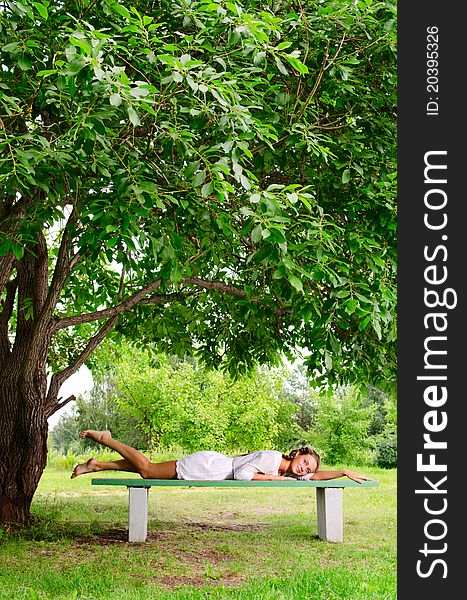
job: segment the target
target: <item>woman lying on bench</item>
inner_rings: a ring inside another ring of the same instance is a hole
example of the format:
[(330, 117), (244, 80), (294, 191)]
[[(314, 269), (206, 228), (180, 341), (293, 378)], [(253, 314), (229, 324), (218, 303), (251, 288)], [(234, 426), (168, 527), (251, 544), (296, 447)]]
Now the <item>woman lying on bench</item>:
[(139, 473), (144, 479), (214, 480), (236, 479), (241, 480), (270, 480), (297, 479), (328, 480), (345, 476), (359, 483), (370, 478), (347, 470), (320, 471), (320, 456), (314, 449), (306, 447), (294, 450), (287, 455), (272, 450), (258, 451), (235, 457), (229, 457), (217, 452), (207, 451), (196, 452), (178, 460), (155, 463), (150, 462), (142, 453), (114, 439), (108, 431), (85, 430), (80, 433), (80, 438), (88, 438), (119, 453), (124, 459), (102, 463), (91, 457), (86, 463), (78, 465), (74, 468), (71, 479), (83, 474), (109, 470), (114, 470)]

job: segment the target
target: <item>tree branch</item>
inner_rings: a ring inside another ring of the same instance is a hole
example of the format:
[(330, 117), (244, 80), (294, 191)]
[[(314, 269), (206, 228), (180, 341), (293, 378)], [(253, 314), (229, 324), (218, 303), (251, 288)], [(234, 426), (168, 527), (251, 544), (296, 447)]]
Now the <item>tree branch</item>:
[[(348, 54), (344, 55), (340, 60), (344, 60), (348, 58), (357, 54), (365, 52), (367, 50), (379, 42), (385, 39), (389, 36), (389, 32), (375, 39), (371, 42), (365, 46), (361, 47), (359, 47), (354, 51)], [(337, 56), (337, 53), (335, 56), (326, 69), (330, 67), (334, 60)], [(340, 51), (341, 47), (339, 47)]]
[[(42, 309), (46, 297), (48, 280), (48, 258), (46, 242), (42, 231), (39, 231), (36, 236), (35, 243), (33, 241), (24, 248), (24, 255), (17, 263), (18, 306), (17, 321), (17, 334), (23, 329), (31, 332), (35, 325), (35, 319)], [(32, 311), (33, 319), (30, 318), (32, 314), (27, 314), (24, 310), (29, 304)]]
[(57, 303), (66, 279), (73, 268), (79, 261), (81, 257), (78, 253), (69, 258), (70, 242), (70, 228), (75, 219), (77, 214), (76, 207), (74, 206), (65, 226), (58, 254), (52, 279), (42, 313), (40, 318), (50, 318)]
[(130, 309), (142, 300), (143, 300), (146, 295), (151, 293), (160, 286), (161, 281), (158, 279), (148, 284), (119, 304), (108, 308), (85, 314), (74, 315), (70, 317), (60, 318), (56, 319), (53, 329), (54, 333), (62, 329), (79, 324), (93, 322), (102, 319), (115, 317)]
[(180, 294), (175, 294), (173, 295), (157, 296), (153, 296), (146, 298), (142, 299), (139, 303), (140, 305), (159, 304), (165, 303), (172, 302), (177, 299), (180, 299)]
[[(82, 315), (76, 315), (58, 320), (55, 326), (55, 331), (78, 324), (92, 322), (103, 318), (110, 317), (96, 335), (91, 338), (85, 348), (75, 360), (66, 368), (52, 376), (46, 402), (47, 409), (49, 416), (58, 410), (73, 398), (69, 397), (65, 402), (59, 403), (58, 393), (62, 384), (84, 364), (91, 354), (106, 337), (113, 327), (121, 314), (138, 304), (145, 305), (153, 303), (161, 303), (170, 302), (181, 296), (179, 294), (144, 297), (160, 285), (161, 280), (155, 280), (116, 306)], [(214, 290), (241, 298), (247, 298), (246, 292), (232, 285), (196, 277), (189, 277), (182, 280), (183, 284), (196, 286), (198, 288)], [(276, 318), (290, 312), (288, 309), (277, 309)], [(251, 300), (256, 302), (260, 299), (254, 295)]]
[(61, 385), (83, 365), (92, 353), (103, 341), (114, 326), (118, 319), (118, 315), (110, 318), (97, 333), (89, 341), (85, 348), (75, 360), (63, 370), (52, 375), (47, 396), (46, 403), (47, 411), (51, 411), (51, 415), (64, 405), (59, 403), (58, 395)]
[[(93, 322), (98, 320), (117, 316), (129, 310), (137, 304), (163, 303), (173, 301), (173, 296), (156, 296), (149, 298), (144, 297), (160, 286), (161, 280), (158, 279), (148, 284), (125, 300), (117, 305), (104, 309), (84, 314), (80, 314), (56, 319), (53, 329), (53, 333), (65, 328), (80, 324)], [(247, 298), (246, 292), (230, 284), (226, 284), (209, 280), (205, 280), (197, 277), (189, 277), (180, 281), (181, 284), (193, 285), (200, 288), (214, 290), (243, 298)], [(258, 297), (254, 296), (250, 300), (257, 301)]]
[[(320, 70), (317, 76), (312, 89), (309, 95), (303, 105), (299, 113), (296, 118), (296, 122), (301, 118), (314, 96), (319, 86), (324, 73), (327, 67), (326, 64), (328, 60), (329, 52), (329, 47), (327, 46), (325, 50), (323, 60), (321, 65)], [(293, 121), (290, 119), (290, 123)]]
[(37, 315), (43, 310), (47, 295), (48, 275), (48, 250), (46, 240), (42, 231), (37, 234), (36, 243), (34, 247), (36, 256), (34, 258), (35, 284), (35, 309)]
[(57, 405), (56, 407), (52, 409), (52, 407), (46, 407), (46, 417), (48, 418), (67, 404), (72, 401), (75, 401), (76, 399), (75, 395), (70, 395), (68, 398), (63, 401), (60, 402), (61, 398), (61, 397), (57, 399)]
[[(91, 338), (85, 348), (77, 358), (67, 367), (60, 372), (53, 374), (50, 383), (46, 403), (46, 410), (48, 416), (52, 415), (70, 401), (75, 400), (73, 395), (63, 402), (59, 402), (58, 393), (62, 384), (82, 366), (97, 347), (105, 339), (116, 323), (120, 314), (125, 311), (121, 308), (126, 305), (128, 310), (132, 306), (137, 303), (143, 304), (158, 303), (162, 303), (174, 300), (174, 297), (162, 296), (143, 298), (138, 301), (137, 296), (147, 293), (147, 288), (150, 286), (160, 285), (160, 280), (150, 284), (126, 301), (114, 308), (120, 311), (112, 316), (97, 333), (97, 334)], [(98, 311), (95, 313), (90, 313), (82, 317), (100, 314), (107, 311)], [(133, 300), (131, 306), (129, 306), (129, 300)]]
[[(230, 284), (226, 284), (209, 280), (205, 280), (197, 277), (189, 277), (182, 280), (180, 282), (190, 285), (194, 285), (206, 289), (211, 289), (232, 295), (243, 298), (246, 298), (247, 296), (246, 292)], [(252, 300), (257, 300), (257, 297), (253, 297)]]
[(327, 70), (336, 60), (341, 50), (346, 37), (346, 33), (344, 31), (344, 33), (339, 44), (339, 46), (336, 52), (329, 62), (325, 67), (324, 70)]

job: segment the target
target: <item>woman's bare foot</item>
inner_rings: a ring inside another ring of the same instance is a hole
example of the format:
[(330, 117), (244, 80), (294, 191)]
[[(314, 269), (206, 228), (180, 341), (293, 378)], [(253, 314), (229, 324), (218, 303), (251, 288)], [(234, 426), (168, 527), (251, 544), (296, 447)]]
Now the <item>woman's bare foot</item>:
[(87, 437), (94, 441), (98, 442), (99, 443), (103, 443), (103, 439), (106, 437), (112, 437), (110, 431), (106, 430), (99, 431), (95, 430), (85, 430), (81, 432), (80, 432), (79, 436), (82, 440), (83, 439)]
[(83, 474), (94, 472), (98, 470), (96, 467), (98, 462), (95, 458), (91, 458), (85, 463), (76, 465), (73, 470), (71, 477), (71, 479)]

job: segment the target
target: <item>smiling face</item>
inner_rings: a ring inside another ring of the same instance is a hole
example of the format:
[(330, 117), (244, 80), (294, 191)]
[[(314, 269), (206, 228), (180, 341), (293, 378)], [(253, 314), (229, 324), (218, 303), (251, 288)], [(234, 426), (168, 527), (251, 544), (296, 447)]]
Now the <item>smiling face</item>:
[(289, 470), (294, 474), (301, 477), (306, 475), (315, 473), (318, 468), (318, 464), (316, 459), (312, 456), (308, 454), (297, 454), (292, 460), (290, 464)]

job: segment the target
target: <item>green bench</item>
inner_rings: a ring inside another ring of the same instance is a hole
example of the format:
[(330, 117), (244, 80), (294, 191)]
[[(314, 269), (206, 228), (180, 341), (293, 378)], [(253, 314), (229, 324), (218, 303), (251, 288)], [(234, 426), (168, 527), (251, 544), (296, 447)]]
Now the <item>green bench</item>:
[(253, 487), (299, 487), (316, 488), (318, 537), (321, 539), (332, 542), (341, 542), (343, 538), (343, 488), (351, 487), (366, 488), (379, 486), (378, 482), (374, 480), (366, 481), (359, 483), (349, 480), (307, 481), (299, 480), (293, 481), (289, 480), (259, 481), (229, 480), (214, 481), (198, 480), (176, 480), (140, 479), (134, 478), (130, 479), (116, 478), (108, 479), (94, 478), (91, 485), (126, 486), (129, 491), (129, 509), (128, 542), (145, 542), (147, 537), (148, 511), (148, 493), (150, 488), (157, 487), (179, 486), (188, 487), (230, 487), (234, 488)]

